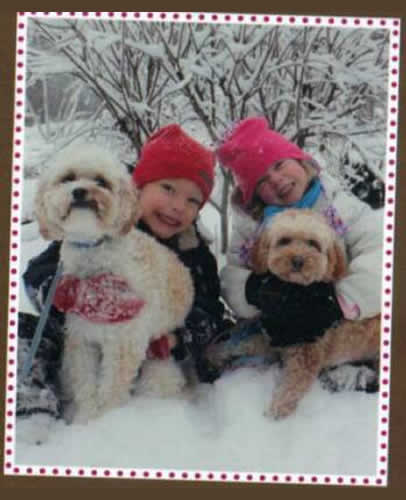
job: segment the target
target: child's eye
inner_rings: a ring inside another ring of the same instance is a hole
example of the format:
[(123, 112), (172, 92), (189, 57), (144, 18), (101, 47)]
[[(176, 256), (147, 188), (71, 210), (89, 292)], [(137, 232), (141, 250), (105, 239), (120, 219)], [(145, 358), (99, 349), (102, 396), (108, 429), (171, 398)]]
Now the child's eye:
[(315, 240), (311, 239), (307, 241), (308, 245), (314, 248), (320, 252), (321, 252), (321, 247), (319, 243)]
[(190, 198), (188, 199), (189, 203), (190, 203), (199, 207), (200, 207), (201, 203), (202, 203), (201, 200), (194, 198)]
[(284, 237), (277, 241), (277, 246), (285, 246), (290, 244), (292, 240), (290, 239), (292, 238)]
[(111, 187), (109, 183), (101, 176), (97, 176), (95, 179), (95, 182), (101, 187), (107, 189), (111, 189)]
[(60, 182), (63, 183), (73, 182), (76, 178), (75, 174), (71, 173), (70, 173), (63, 177), (62, 177)]
[(163, 189), (169, 193), (173, 193), (175, 192), (175, 188), (171, 185), (166, 183), (162, 183), (161, 186)]

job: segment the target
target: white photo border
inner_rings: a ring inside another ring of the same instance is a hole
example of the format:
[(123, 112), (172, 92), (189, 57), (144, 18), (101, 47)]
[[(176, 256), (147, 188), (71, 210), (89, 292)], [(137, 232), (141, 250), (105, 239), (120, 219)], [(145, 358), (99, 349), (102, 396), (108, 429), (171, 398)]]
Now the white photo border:
[[(93, 478), (100, 477), (203, 481), (286, 484), (313, 484), (353, 486), (388, 486), (390, 375), (394, 237), (395, 233), (395, 202), (398, 129), (398, 108), (400, 52), (400, 19), (383, 17), (353, 17), (258, 14), (178, 12), (18, 12), (17, 17), (17, 35), (14, 110), (10, 237), (10, 256), (7, 346), (4, 465), (4, 474), (18, 476), (78, 477)], [(25, 81), (27, 22), (29, 18), (64, 18), (152, 21), (172, 21), (190, 23), (208, 23), (304, 26), (320, 26), (388, 29), (390, 33), (388, 88), (388, 106), (386, 147), (383, 261), (380, 389), (379, 400), (376, 474), (371, 476), (291, 474), (277, 472), (261, 473), (250, 473), (234, 471), (223, 472), (197, 470), (145, 469), (74, 467), (59, 467), (17, 464), (15, 457), (15, 436), (16, 418), (15, 413), (17, 366), (17, 330), (19, 303), (19, 267), (21, 202), (23, 191)]]

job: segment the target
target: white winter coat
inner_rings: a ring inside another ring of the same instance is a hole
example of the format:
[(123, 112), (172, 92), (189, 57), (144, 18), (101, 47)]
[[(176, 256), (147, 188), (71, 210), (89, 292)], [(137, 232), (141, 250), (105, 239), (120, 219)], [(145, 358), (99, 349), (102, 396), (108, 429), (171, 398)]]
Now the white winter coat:
[[(313, 209), (325, 214), (328, 210), (340, 218), (344, 224), (343, 236), (347, 252), (349, 266), (347, 275), (336, 284), (337, 297), (342, 300), (351, 308), (358, 310), (357, 319), (371, 317), (379, 313), (381, 309), (381, 278), (383, 263), (382, 257), (383, 237), (383, 210), (373, 210), (365, 203), (361, 201), (353, 195), (342, 190), (338, 182), (326, 174), (321, 174), (320, 178), (323, 190)], [(227, 255), (227, 263), (220, 273), (222, 292), (223, 296), (230, 306), (239, 317), (248, 318), (258, 314), (258, 309), (246, 302), (245, 291), (245, 284), (251, 272), (242, 254), (242, 248), (255, 238), (261, 222), (256, 221), (239, 206), (233, 205), (231, 242), (229, 251)]]

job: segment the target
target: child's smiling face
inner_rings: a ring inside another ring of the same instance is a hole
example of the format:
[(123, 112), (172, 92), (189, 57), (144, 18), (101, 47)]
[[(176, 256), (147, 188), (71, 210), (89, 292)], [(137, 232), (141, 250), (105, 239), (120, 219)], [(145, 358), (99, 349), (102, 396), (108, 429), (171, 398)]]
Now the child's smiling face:
[(196, 218), (203, 202), (203, 194), (197, 185), (193, 182), (187, 179), (181, 178), (169, 178), (151, 182), (143, 186), (140, 192), (140, 199), (141, 217), (155, 235), (162, 239), (168, 239), (175, 235), (184, 231)]
[(273, 165), (269, 168), (266, 174), (259, 182), (256, 191), (258, 195), (266, 205), (272, 205), (285, 206), (299, 201), (303, 196), (309, 184), (309, 178), (308, 174), (301, 164), (297, 161), (292, 159), (288, 159)]

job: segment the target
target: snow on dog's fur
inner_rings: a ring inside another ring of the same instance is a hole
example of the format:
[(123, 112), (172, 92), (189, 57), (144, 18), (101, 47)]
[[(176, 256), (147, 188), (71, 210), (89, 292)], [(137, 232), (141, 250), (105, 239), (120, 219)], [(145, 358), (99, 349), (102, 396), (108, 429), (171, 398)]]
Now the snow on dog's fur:
[(155, 387), (158, 394), (169, 395), (179, 392), (186, 381), (173, 359), (156, 363), (149, 369), (146, 354), (150, 342), (182, 325), (193, 301), (193, 286), (189, 272), (173, 253), (149, 236), (134, 227), (138, 214), (137, 191), (125, 167), (107, 151), (95, 146), (83, 145), (62, 151), (41, 177), (36, 198), (36, 212), (42, 236), (50, 240), (62, 240), (61, 257), (66, 275), (72, 275), (80, 279), (87, 279), (107, 272), (126, 280), (130, 289), (144, 304), (138, 313), (129, 320), (118, 322), (93, 322), (73, 312), (66, 313), (66, 333), (61, 375), (61, 381), (64, 397), (71, 402), (68, 413), (76, 421), (86, 421), (126, 402), (137, 374), (144, 362), (145, 369), (141, 370), (141, 377), (152, 377), (144, 386)]

